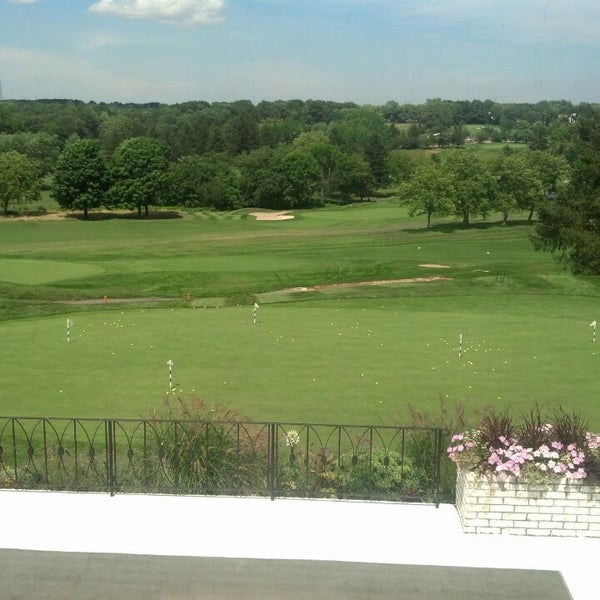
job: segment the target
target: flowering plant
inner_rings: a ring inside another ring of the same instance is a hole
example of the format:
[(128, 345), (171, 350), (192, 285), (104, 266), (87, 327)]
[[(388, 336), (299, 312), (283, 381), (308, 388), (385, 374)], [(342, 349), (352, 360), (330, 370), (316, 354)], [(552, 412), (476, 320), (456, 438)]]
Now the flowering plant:
[[(531, 482), (543, 482), (555, 478), (565, 478), (569, 480), (581, 480), (598, 471), (600, 460), (600, 435), (579, 431), (565, 432), (565, 427), (555, 427), (551, 424), (538, 422), (537, 426), (531, 426), (531, 419), (518, 433), (505, 414), (501, 419), (487, 419), (484, 423), (487, 427), (454, 435), (447, 450), (450, 460), (468, 469), (493, 473), (503, 479), (512, 476)], [(565, 443), (565, 437), (577, 440)], [(503, 427), (498, 427), (499, 421)]]
[(286, 433), (285, 440), (287, 446), (292, 448), (296, 447), (299, 443), (300, 439), (300, 437), (297, 431), (295, 430), (290, 430)]

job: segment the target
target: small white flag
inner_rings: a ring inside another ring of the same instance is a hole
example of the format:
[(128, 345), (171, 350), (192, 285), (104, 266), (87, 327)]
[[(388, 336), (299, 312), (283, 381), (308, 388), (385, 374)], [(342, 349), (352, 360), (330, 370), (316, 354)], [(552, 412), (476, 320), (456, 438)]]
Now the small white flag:
[(597, 327), (597, 323), (596, 320), (595, 320), (590, 323), (590, 326), (595, 328)]
[(69, 327), (69, 328), (73, 326), (73, 321), (69, 319), (67, 319), (67, 327)]
[(258, 303), (255, 302), (254, 307), (254, 309), (258, 309), (259, 307)]

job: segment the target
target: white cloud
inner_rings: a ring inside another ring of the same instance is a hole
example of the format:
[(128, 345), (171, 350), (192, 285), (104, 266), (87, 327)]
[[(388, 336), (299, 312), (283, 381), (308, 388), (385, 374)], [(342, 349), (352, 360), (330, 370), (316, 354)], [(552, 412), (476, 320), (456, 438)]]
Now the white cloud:
[(100, 0), (89, 7), (89, 11), (101, 14), (113, 15), (128, 18), (157, 20), (163, 22), (178, 22), (196, 25), (214, 23), (218, 23), (224, 20), (222, 13), (225, 6), (225, 0)]
[(38, 1), (36, 0), (7, 0), (8, 3), (17, 4), (32, 4)]

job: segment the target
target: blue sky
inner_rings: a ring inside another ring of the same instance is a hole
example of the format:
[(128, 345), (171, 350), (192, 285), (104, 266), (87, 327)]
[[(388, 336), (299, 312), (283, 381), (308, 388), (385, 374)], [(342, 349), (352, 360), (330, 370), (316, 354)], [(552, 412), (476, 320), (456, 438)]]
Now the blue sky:
[(591, 0), (0, 0), (0, 77), (4, 98), (73, 98), (86, 101), (159, 102), (174, 103), (189, 100), (226, 101), (236, 100), (319, 99), (377, 104), (392, 100), (402, 103), (423, 103), (427, 98), (462, 99), (490, 99), (500, 102), (535, 102), (545, 99), (600, 102), (600, 1)]

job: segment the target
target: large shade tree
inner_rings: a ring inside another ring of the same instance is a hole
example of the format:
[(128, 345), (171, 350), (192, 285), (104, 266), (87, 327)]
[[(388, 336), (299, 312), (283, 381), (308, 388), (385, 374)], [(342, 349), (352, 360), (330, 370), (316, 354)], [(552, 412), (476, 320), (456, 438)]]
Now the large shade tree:
[(410, 216), (419, 215), (426, 215), (427, 223), (427, 228), (431, 228), (431, 219), (433, 215), (443, 215), (452, 212), (454, 205), (454, 189), (452, 180), (437, 162), (431, 161), (418, 167), (409, 181), (402, 184), (399, 191), (400, 198), (407, 204)]
[(112, 185), (109, 192), (110, 207), (122, 206), (137, 210), (139, 216), (148, 215), (150, 205), (160, 205), (164, 196), (169, 165), (169, 157), (168, 148), (162, 143), (148, 137), (137, 137), (126, 140), (118, 146), (114, 153), (111, 172)]
[(453, 192), (453, 202), (455, 214), (462, 218), (462, 226), (469, 227), (472, 214), (477, 214), (483, 216), (487, 215), (492, 205), (495, 192), (495, 182), (488, 163), (472, 152), (458, 151), (452, 153), (445, 161), (442, 166), (443, 170), (448, 178)]
[(54, 175), (53, 196), (62, 208), (68, 210), (81, 210), (86, 220), (90, 209), (97, 208), (103, 204), (109, 181), (107, 167), (100, 142), (96, 140), (87, 139), (71, 138), (66, 144), (59, 158)]
[(528, 210), (528, 222), (532, 222), (536, 210), (541, 202), (548, 198), (555, 198), (563, 194), (569, 186), (573, 175), (571, 167), (564, 156), (551, 153), (547, 151), (534, 150), (526, 154), (528, 165), (532, 171), (534, 176), (541, 184), (541, 194), (537, 197), (531, 196), (529, 205), (524, 204), (519, 207)]
[(494, 198), (494, 207), (502, 213), (504, 225), (508, 220), (509, 215), (517, 210), (528, 209), (532, 211), (538, 200), (542, 198), (544, 187), (542, 182), (529, 160), (529, 155), (525, 153), (510, 153), (500, 155), (492, 164), (492, 170), (496, 183), (496, 192)]

